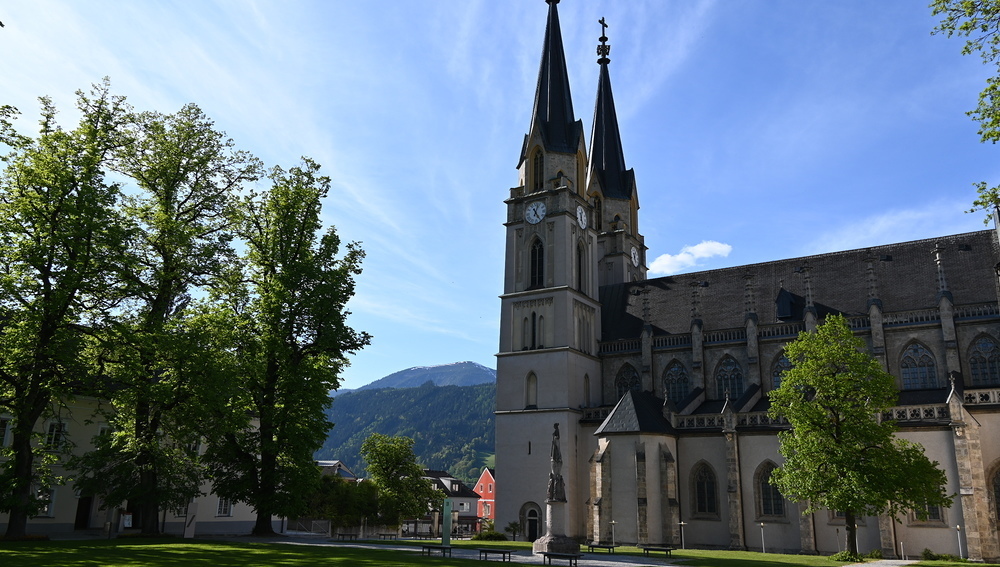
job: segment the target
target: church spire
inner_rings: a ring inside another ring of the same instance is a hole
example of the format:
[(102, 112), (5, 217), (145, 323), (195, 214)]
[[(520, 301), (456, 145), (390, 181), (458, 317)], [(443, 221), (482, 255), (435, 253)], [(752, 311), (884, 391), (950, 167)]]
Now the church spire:
[(602, 36), (598, 39), (601, 43), (597, 49), (600, 71), (590, 150), (588, 177), (598, 181), (605, 197), (617, 199), (631, 199), (634, 182), (634, 171), (626, 168), (608, 69), (610, 48), (604, 31), (608, 27), (603, 17), (599, 22), (602, 27)]
[[(582, 122), (576, 120), (573, 109), (568, 76), (557, 9), (558, 0), (545, 0), (549, 5), (548, 16), (532, 117), (531, 130), (538, 129), (541, 135), (543, 144), (546, 150), (564, 153), (575, 153), (578, 149), (582, 132)], [(522, 149), (521, 161), (525, 160), (527, 148)]]

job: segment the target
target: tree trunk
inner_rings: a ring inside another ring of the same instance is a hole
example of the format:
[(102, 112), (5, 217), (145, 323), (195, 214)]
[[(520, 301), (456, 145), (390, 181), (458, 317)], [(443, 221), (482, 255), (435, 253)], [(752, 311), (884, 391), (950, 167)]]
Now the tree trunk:
[(27, 522), (34, 509), (32, 492), (35, 476), (32, 443), (32, 432), (49, 401), (49, 396), (36, 391), (35, 395), (20, 408), (15, 409), (14, 414), (11, 449), (13, 456), (11, 467), (13, 475), (11, 491), (12, 500), (5, 537), (12, 538), (25, 536)]
[(858, 551), (856, 533), (857, 528), (856, 523), (856, 517), (852, 511), (845, 511), (845, 524), (846, 542), (845, 549), (851, 553), (857, 555)]

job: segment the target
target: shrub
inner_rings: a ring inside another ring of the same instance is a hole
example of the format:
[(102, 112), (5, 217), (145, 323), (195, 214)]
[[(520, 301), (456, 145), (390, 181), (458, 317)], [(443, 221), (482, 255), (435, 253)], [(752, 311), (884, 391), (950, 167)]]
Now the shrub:
[(503, 534), (495, 531), (489, 530), (491, 531), (484, 531), (476, 534), (471, 537), (472, 540), (489, 541), (507, 541), (507, 537)]
[(921, 554), (921, 559), (926, 560), (932, 561), (938, 559), (938, 555), (933, 552), (928, 548), (924, 548)]
[(830, 560), (839, 561), (854, 563), (858, 563), (863, 561), (863, 557), (859, 554), (853, 553), (847, 550), (844, 550), (830, 556)]
[(863, 555), (865, 558), (878, 560), (879, 559), (883, 559), (882, 549), (876, 548)]

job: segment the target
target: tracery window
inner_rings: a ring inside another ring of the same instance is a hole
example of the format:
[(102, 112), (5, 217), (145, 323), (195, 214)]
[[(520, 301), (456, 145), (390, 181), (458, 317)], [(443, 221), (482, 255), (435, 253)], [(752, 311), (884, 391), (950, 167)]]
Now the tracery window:
[(700, 515), (718, 516), (717, 483), (715, 474), (711, 467), (706, 463), (702, 463), (697, 465), (693, 472), (694, 504), (694, 513)]
[(743, 394), (744, 390), (744, 379), (741, 366), (737, 363), (735, 359), (728, 355), (718, 364), (715, 375), (717, 390), (717, 397), (720, 399), (726, 397), (727, 392), (730, 398), (737, 398)]
[(973, 343), (969, 359), (972, 386), (989, 386), (1000, 385), (1000, 350), (992, 337), (982, 336)]
[(625, 364), (620, 370), (615, 381), (616, 390), (618, 399), (620, 399), (629, 391), (641, 392), (641, 383), (638, 372), (629, 364)]
[(772, 368), (772, 390), (777, 390), (780, 386), (783, 373), (792, 368), (792, 364), (783, 353), (775, 362)]
[(663, 389), (667, 399), (677, 402), (687, 397), (690, 392), (690, 384), (685, 367), (679, 361), (673, 360), (663, 373)]
[(544, 246), (540, 240), (535, 239), (531, 245), (530, 254), (530, 266), (529, 289), (539, 288), (544, 286)]
[(544, 154), (540, 148), (536, 150), (536, 151), (533, 157), (532, 164), (532, 176), (531, 189), (534, 191), (539, 191), (543, 189), (544, 179)]
[(771, 476), (776, 467), (772, 462), (768, 461), (759, 466), (756, 476), (756, 495), (759, 517), (782, 517), (785, 515), (784, 506), (784, 498), (776, 487), (770, 483)]
[(925, 346), (919, 343), (913, 343), (906, 348), (901, 359), (902, 386), (904, 390), (929, 389), (939, 387), (936, 371), (936, 365), (932, 355)]

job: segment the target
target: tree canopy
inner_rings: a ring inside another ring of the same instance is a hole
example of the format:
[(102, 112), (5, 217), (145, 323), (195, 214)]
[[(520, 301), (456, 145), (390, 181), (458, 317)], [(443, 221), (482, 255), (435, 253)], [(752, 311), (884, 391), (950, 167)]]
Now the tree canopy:
[(846, 549), (856, 554), (855, 520), (858, 516), (886, 514), (895, 515), (911, 509), (919, 516), (925, 515), (928, 506), (950, 506), (953, 498), (944, 492), (946, 473), (927, 458), (920, 445), (897, 438), (894, 422), (883, 419), (883, 414), (898, 401), (895, 381), (867, 351), (864, 342), (854, 335), (843, 316), (832, 315), (813, 333), (800, 333), (799, 338), (785, 347), (785, 353), (794, 366), (783, 374), (780, 387), (770, 394), (772, 417), (788, 419), (792, 429), (779, 434), (780, 452), (786, 461), (772, 474), (772, 482), (787, 498), (805, 503), (804, 514), (824, 508), (845, 513)]
[(378, 488), (378, 508), (381, 521), (386, 525), (399, 525), (403, 519), (423, 517), (433, 508), (439, 505), (443, 495), (425, 478), (413, 452), (413, 440), (406, 437), (392, 437), (375, 433), (364, 442), (361, 449), (370, 479)]
[[(955, 36), (968, 38), (961, 52), (967, 54), (979, 53), (984, 64), (995, 67), (996, 75), (987, 78), (986, 86), (980, 93), (977, 107), (967, 113), (971, 118), (980, 124), (979, 134), (983, 142), (997, 143), (1000, 139), (1000, 0), (933, 0), (931, 6), (933, 15), (943, 17), (933, 33), (944, 34), (949, 37)], [(991, 186), (985, 181), (975, 183), (979, 195), (969, 212), (984, 210), (991, 216), (1000, 204), (1000, 186)]]

